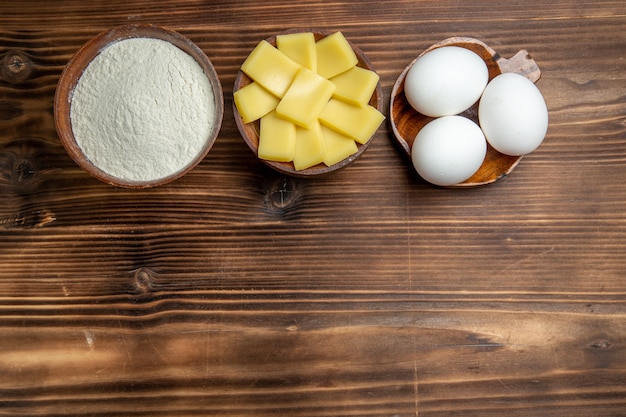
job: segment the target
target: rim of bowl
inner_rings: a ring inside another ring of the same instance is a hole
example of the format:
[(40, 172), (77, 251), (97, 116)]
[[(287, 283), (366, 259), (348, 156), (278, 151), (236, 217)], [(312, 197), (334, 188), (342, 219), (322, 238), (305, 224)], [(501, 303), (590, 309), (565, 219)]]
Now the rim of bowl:
[[(160, 26), (149, 24), (130, 24), (115, 27), (102, 32), (82, 45), (67, 63), (57, 84), (54, 100), (54, 114), (55, 126), (61, 142), (70, 156), (81, 168), (94, 177), (105, 183), (116, 186), (128, 188), (147, 188), (167, 184), (180, 178), (197, 166), (206, 156), (216, 140), (223, 120), (224, 106), (223, 92), (218, 75), (211, 61), (199, 46), (183, 35), (173, 30)], [(76, 142), (72, 128), (70, 115), (72, 95), (77, 84), (85, 69), (103, 49), (114, 43), (133, 38), (150, 38), (164, 40), (174, 45), (192, 57), (201, 67), (210, 83), (214, 95), (215, 109), (213, 127), (201, 151), (184, 167), (177, 171), (166, 176), (144, 181), (128, 180), (114, 176), (102, 170), (88, 159)]]
[[(377, 133), (371, 136), (365, 144), (357, 144), (358, 151), (334, 165), (327, 166), (322, 163), (299, 171), (295, 169), (292, 162), (280, 162), (265, 160), (258, 157), (259, 121), (244, 123), (233, 100), (233, 109), (235, 121), (241, 136), (258, 159), (268, 166), (281, 173), (296, 177), (310, 177), (334, 172), (347, 166), (358, 159), (370, 145)], [(276, 36), (287, 34), (309, 32), (314, 34), (316, 41), (337, 32), (325, 30), (300, 28), (293, 28), (263, 39), (276, 47)], [(358, 61), (357, 66), (376, 72), (371, 62), (360, 48), (355, 45), (345, 37), (357, 56)], [(368, 103), (383, 113), (384, 98), (380, 78), (370, 100)], [(233, 87), (233, 93), (253, 81), (239, 68)]]

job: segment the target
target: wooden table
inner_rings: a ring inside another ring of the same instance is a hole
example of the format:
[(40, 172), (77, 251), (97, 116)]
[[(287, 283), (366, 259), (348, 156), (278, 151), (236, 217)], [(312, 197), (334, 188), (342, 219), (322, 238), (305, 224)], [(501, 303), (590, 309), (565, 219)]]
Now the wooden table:
[[(362, 1), (358, 2), (202, 1), (125, 1), (1, 2), (0, 18), (0, 415), (54, 416), (626, 416), (626, 4), (622, 1)], [(232, 87), (239, 66), (259, 40), (292, 27), (340, 30), (368, 55), (381, 77), (387, 110), (392, 85), (405, 66), (427, 46), (453, 35), (479, 38), (507, 58), (526, 48), (543, 71), (538, 85), (550, 109), (550, 126), (546, 141), (508, 176), (492, 185), (457, 191), (430, 186), (419, 178), (395, 145), (388, 125), (381, 126), (370, 149), (353, 165), (325, 178), (298, 179), (277, 174), (258, 161), (244, 143), (233, 120)], [(225, 117), (216, 145), (197, 168), (175, 183), (142, 191), (112, 187), (90, 177), (71, 160), (60, 143), (54, 127), (53, 98), (61, 70), (82, 44), (109, 27), (138, 22), (164, 25), (190, 38), (206, 52), (218, 71), (225, 92)]]

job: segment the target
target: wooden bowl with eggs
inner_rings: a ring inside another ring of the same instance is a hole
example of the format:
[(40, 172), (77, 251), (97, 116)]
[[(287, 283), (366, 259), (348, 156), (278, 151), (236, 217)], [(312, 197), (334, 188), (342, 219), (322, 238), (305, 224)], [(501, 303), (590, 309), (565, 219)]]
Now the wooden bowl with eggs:
[[(480, 56), (486, 63), (489, 75), (489, 81), (502, 73), (511, 72), (520, 74), (535, 83), (540, 77), (541, 73), (535, 61), (530, 58), (527, 50), (522, 50), (509, 59), (505, 59), (483, 42), (474, 38), (462, 37), (452, 37), (435, 44), (424, 51), (406, 67), (397, 80), (392, 89), (390, 103), (390, 117), (389, 122), (396, 141), (403, 153), (411, 160), (411, 149), (416, 136), (424, 126), (435, 118), (418, 113), (410, 104), (405, 94), (405, 81), (407, 74), (418, 59), (427, 53), (435, 49), (447, 46), (458, 46), (469, 50)], [(516, 156), (506, 155), (497, 151), (488, 144), (485, 158), (479, 169), (468, 179), (460, 183), (447, 187), (470, 187), (488, 184), (494, 182), (510, 173), (520, 161), (523, 156)], [(478, 123), (478, 102), (459, 115)]]
[[(311, 177), (330, 173), (344, 168), (358, 159), (370, 145), (374, 137), (373, 134), (366, 143), (357, 143), (357, 151), (339, 162), (329, 165), (322, 163), (303, 169), (297, 170), (292, 162), (280, 162), (259, 158), (264, 164), (281, 173), (296, 177)], [(235, 103), (233, 103), (234, 118), (239, 131), (245, 142), (254, 154), (258, 156), (260, 132), (260, 120), (245, 123)], [(291, 29), (264, 39), (275, 48), (277, 44), (277, 36), (284, 35), (309, 32), (313, 34), (316, 42), (332, 34), (331, 32), (307, 29)], [(383, 108), (383, 94), (381, 85), (379, 80), (368, 103), (381, 113)], [(348, 41), (358, 60), (356, 66), (375, 72), (372, 64), (362, 51), (355, 45)], [(253, 80), (240, 69), (234, 83), (233, 94), (254, 81)]]

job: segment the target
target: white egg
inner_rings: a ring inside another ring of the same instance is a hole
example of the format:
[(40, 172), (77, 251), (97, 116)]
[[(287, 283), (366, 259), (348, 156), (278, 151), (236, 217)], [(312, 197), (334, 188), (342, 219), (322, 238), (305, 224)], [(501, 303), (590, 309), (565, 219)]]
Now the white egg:
[(414, 166), (420, 176), (432, 184), (443, 186), (455, 185), (464, 181), (472, 176), (481, 166), (486, 154), (487, 143), (479, 125), (464, 117), (455, 115), (436, 118), (424, 126), (416, 136), (411, 153)]
[(432, 50), (417, 59), (407, 73), (404, 87), (405, 95), (410, 105), (420, 113), (432, 117), (436, 117), (459, 114), (471, 107), (480, 97), (488, 81), (488, 68), (483, 59), (477, 54), (465, 48), (454, 46), (447, 46)]
[(525, 155), (535, 150), (542, 142), (547, 132), (548, 126), (548, 112), (546, 104), (541, 93), (534, 83), (522, 75), (514, 73), (503, 73), (494, 78), (486, 87), (479, 104), (479, 122), (487, 140), (497, 151), (509, 155)]

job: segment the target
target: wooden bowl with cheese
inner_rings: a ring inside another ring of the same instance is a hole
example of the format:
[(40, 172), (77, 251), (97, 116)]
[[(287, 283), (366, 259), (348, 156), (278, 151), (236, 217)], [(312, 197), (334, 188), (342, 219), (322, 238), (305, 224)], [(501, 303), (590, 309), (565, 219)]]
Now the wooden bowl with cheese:
[(349, 42), (340, 31), (332, 33), (298, 29), (293, 29), (260, 41), (244, 62), (236, 77), (233, 90), (233, 108), (236, 124), (245, 142), (260, 160), (278, 172), (297, 177), (307, 177), (330, 173), (345, 167), (360, 157), (369, 146), (383, 120), (383, 94), (379, 79), (371, 63), (360, 49)]

